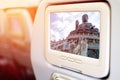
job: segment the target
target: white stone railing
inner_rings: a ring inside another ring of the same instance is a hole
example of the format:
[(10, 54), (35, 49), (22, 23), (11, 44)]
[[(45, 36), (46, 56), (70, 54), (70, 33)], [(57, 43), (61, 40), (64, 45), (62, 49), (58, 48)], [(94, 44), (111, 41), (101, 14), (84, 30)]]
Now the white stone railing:
[(99, 44), (95, 43), (89, 43), (88, 46), (89, 49), (99, 49)]
[(99, 39), (99, 37), (95, 35), (71, 35), (67, 38), (78, 38), (82, 37), (86, 38)]

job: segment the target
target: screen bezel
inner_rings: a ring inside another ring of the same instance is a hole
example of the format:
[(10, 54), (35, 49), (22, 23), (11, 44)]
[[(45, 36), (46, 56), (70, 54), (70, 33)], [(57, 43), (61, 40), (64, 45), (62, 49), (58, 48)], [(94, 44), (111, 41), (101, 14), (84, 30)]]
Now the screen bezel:
[[(70, 69), (74, 71), (81, 72), (88, 75), (96, 77), (103, 77), (107, 75), (109, 70), (109, 56), (110, 40), (110, 10), (108, 4), (107, 4), (103, 2), (97, 2), (95, 3), (89, 3), (75, 4), (59, 5), (48, 6), (46, 9), (45, 18), (45, 57), (49, 63), (53, 64), (54, 65)], [(53, 12), (77, 12), (75, 11), (84, 12), (99, 11), (100, 13), (100, 44), (99, 55), (99, 59), (91, 58), (89, 57), (79, 56), (72, 54), (68, 53), (64, 54), (64, 52), (57, 51), (50, 49), (50, 13)], [(90, 69), (90, 70), (88, 69), (89, 67)], [(72, 63), (72, 67), (71, 65)]]

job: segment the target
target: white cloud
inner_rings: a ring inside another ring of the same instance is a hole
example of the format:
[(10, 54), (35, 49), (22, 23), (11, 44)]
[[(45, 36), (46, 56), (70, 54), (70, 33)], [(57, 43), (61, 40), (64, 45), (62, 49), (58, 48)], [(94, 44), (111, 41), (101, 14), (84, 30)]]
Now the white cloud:
[(51, 19), (52, 17), (53, 19), (55, 14), (56, 19), (52, 21), (51, 22), (51, 27), (50, 25), (51, 29), (51, 40), (57, 40), (58, 41), (60, 39), (66, 38), (70, 32), (71, 31), (75, 29), (75, 21), (78, 20), (79, 20), (80, 25), (82, 22), (82, 20), (81, 19), (83, 14), (88, 14), (89, 19), (88, 22), (93, 23), (91, 24), (95, 25), (96, 28), (100, 29), (100, 13), (98, 12), (61, 12), (59, 13), (51, 13), (51, 17), (52, 15)]

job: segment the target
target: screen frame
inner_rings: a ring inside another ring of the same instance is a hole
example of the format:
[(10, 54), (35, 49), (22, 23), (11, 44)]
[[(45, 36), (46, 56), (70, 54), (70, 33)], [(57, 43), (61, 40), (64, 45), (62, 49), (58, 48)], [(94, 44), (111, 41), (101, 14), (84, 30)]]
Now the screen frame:
[[(99, 78), (107, 76), (109, 71), (109, 65), (110, 49), (110, 12), (109, 5), (107, 3), (101, 2), (96, 2), (92, 3), (87, 3), (75, 4), (59, 5), (53, 5), (49, 6), (46, 8), (45, 17), (45, 29), (44, 27), (45, 33), (45, 52), (45, 57), (46, 59), (50, 64), (65, 68), (81, 73), (91, 76), (93, 76)], [(70, 12), (68, 11), (72, 12), (76, 11), (83, 12), (87, 11), (88, 12), (95, 11), (99, 11), (101, 15), (100, 19), (100, 46), (99, 59), (89, 58), (91, 57), (77, 56), (69, 53), (63, 54), (64, 52), (57, 51), (53, 50), (50, 49), (50, 33), (49, 35), (50, 27), (50, 12)], [(72, 67), (71, 65), (72, 63)]]

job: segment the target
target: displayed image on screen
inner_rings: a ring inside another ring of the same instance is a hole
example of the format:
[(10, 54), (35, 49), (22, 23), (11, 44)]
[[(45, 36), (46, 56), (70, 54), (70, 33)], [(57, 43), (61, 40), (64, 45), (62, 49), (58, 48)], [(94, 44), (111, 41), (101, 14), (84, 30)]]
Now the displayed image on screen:
[(62, 51), (60, 52), (70, 53), (72, 54), (84, 56), (98, 59), (99, 57), (100, 40), (100, 12), (94, 11), (96, 12), (51, 12), (50, 15), (50, 48), (53, 50)]

